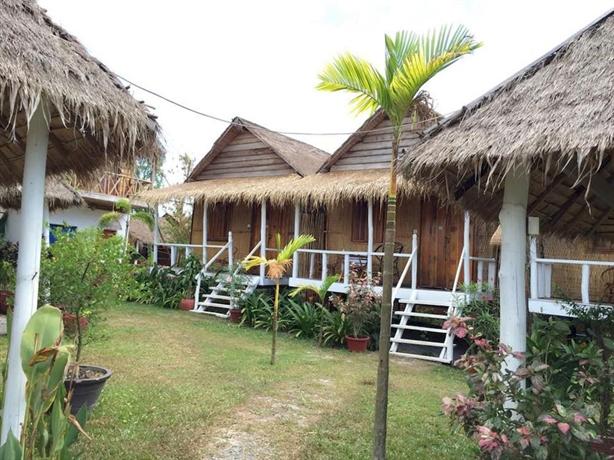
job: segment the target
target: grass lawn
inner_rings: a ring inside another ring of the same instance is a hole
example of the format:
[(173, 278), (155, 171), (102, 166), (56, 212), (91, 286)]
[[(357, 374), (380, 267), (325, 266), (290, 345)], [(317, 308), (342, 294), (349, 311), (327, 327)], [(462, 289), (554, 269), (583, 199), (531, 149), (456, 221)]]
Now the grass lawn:
[[(101, 327), (104, 337), (85, 348), (84, 362), (109, 367), (114, 373), (86, 428), (92, 439), (79, 441), (85, 459), (233, 459), (238, 458), (355, 459), (370, 458), (372, 413), (376, 370), (376, 354), (353, 355), (343, 350), (316, 347), (312, 342), (280, 336), (277, 363), (274, 367), (269, 366), (270, 338), (267, 332), (238, 327), (216, 318), (128, 303), (108, 311), (106, 324)], [(440, 415), (440, 398), (465, 390), (461, 373), (446, 366), (423, 362), (392, 360), (389, 419), (389, 459), (454, 459), (475, 457), (475, 452), (462, 435), (451, 433), (447, 419)]]

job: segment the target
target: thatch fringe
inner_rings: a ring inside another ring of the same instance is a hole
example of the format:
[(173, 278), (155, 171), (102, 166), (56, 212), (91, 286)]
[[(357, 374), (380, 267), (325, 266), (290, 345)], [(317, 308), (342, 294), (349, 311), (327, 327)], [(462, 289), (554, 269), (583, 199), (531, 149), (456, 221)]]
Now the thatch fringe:
[[(45, 188), (45, 199), (47, 200), (50, 210), (64, 209), (72, 207), (80, 207), (84, 205), (84, 201), (80, 194), (72, 187), (59, 179), (47, 178)], [(0, 207), (7, 209), (13, 209), (17, 210), (21, 208), (21, 197), (22, 190), (20, 185), (11, 187), (0, 187)]]
[[(73, 129), (84, 136), (88, 136), (98, 144), (98, 156), (106, 156), (110, 162), (125, 157), (157, 155), (161, 147), (158, 140), (159, 127), (145, 105), (135, 100), (117, 77), (99, 61), (90, 55), (77, 39), (53, 22), (34, 0), (4, 0), (0, 6), (0, 121), (2, 130), (8, 132), (12, 140), (16, 142), (17, 121), (23, 119), (29, 120), (40, 101), (44, 101), (50, 118), (60, 120), (62, 125)], [(76, 166), (64, 169), (80, 170)]]

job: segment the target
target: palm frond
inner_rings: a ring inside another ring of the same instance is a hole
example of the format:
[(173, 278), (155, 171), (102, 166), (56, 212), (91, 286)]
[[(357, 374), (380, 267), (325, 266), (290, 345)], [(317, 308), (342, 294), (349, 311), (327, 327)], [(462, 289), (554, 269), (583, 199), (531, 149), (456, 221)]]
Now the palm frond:
[(419, 37), (415, 33), (406, 31), (401, 31), (396, 33), (394, 37), (385, 34), (386, 62), (386, 80), (389, 85), (397, 71), (403, 64), (407, 56), (416, 53), (419, 45)]
[(119, 212), (126, 214), (130, 213), (132, 209), (132, 207), (128, 199), (124, 198), (120, 198), (114, 205), (114, 209)]
[(415, 53), (408, 54), (402, 64), (398, 68), (390, 83), (390, 96), (397, 113), (402, 112), (404, 116), (424, 84), (444, 69), (464, 55), (469, 54), (482, 45), (475, 41), (464, 26), (459, 26), (454, 29), (450, 26), (445, 26), (440, 29), (434, 30), (419, 38), (418, 46)]
[(289, 241), (287, 245), (282, 249), (280, 251), (277, 256), (277, 261), (279, 262), (291, 259), (295, 252), (310, 243), (316, 241), (312, 235), (299, 235), (299, 236)]
[(153, 231), (154, 225), (154, 218), (152, 214), (150, 212), (146, 211), (134, 211), (131, 215), (131, 219), (134, 219), (142, 222), (146, 225), (147, 225), (149, 229)]
[(264, 265), (266, 266), (268, 262), (267, 259), (259, 256), (250, 256), (242, 261), (241, 263), (245, 270), (247, 271), (251, 269), (259, 266)]
[(326, 278), (322, 283), (317, 291), (321, 301), (324, 302), (327, 293), (332, 285), (340, 280), (340, 276), (336, 274), (335, 275), (331, 275)]
[(352, 110), (357, 114), (368, 112), (372, 113), (381, 107), (387, 107), (389, 100), (387, 86), (384, 78), (374, 66), (365, 60), (348, 53), (340, 56), (327, 66), (319, 76), (320, 83), (315, 87), (320, 90), (333, 92), (340, 91), (346, 91), (357, 95), (351, 101)]
[(100, 217), (98, 224), (98, 226), (102, 228), (107, 227), (111, 224), (117, 222), (121, 219), (122, 215), (122, 214), (116, 211), (112, 211), (104, 214)]
[(290, 291), (289, 296), (293, 298), (304, 292), (309, 291), (319, 294), (319, 289), (317, 286), (304, 284), (304, 285), (299, 286), (294, 289)]

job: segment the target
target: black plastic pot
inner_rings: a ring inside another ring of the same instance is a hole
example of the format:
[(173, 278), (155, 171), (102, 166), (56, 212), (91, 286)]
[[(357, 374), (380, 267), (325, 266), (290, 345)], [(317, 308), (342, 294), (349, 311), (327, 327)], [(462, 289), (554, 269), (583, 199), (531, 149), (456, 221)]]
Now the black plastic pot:
[(89, 412), (95, 406), (106, 383), (112, 374), (111, 370), (98, 366), (84, 365), (80, 365), (80, 369), (92, 369), (103, 373), (100, 377), (84, 379), (77, 379), (73, 382), (66, 380), (65, 385), (68, 391), (72, 383), (73, 392), (71, 403), (71, 414), (76, 415), (85, 404)]

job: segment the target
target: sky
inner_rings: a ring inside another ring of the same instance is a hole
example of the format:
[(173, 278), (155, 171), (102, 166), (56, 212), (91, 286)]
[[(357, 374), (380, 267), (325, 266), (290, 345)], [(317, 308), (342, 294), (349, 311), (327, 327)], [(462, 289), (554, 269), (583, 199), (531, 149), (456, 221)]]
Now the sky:
[[(475, 54), (465, 57), (434, 78), (425, 88), (431, 95), (439, 112), (445, 115), (462, 107), (540, 56), (613, 7), (614, 0), (515, 0), (317, 0), (301, 1), (245, 0), (221, 1), (201, 0), (38, 0), (52, 18), (80, 40), (92, 54), (120, 76), (190, 107), (226, 119), (239, 116), (278, 131), (326, 133), (353, 132), (365, 119), (350, 113), (347, 94), (318, 92), (315, 88), (318, 73), (337, 55), (348, 51), (369, 60), (381, 68), (384, 57), (384, 34), (404, 30), (422, 32), (446, 24), (464, 24), (483, 45)], [(177, 164), (178, 155), (186, 153), (199, 161), (226, 127), (224, 123), (200, 117), (138, 90), (133, 90), (135, 97), (153, 106), (161, 124), (167, 149), (167, 168), (170, 184), (180, 181)], [(347, 135), (329, 136), (294, 136), (331, 153), (342, 144)]]

